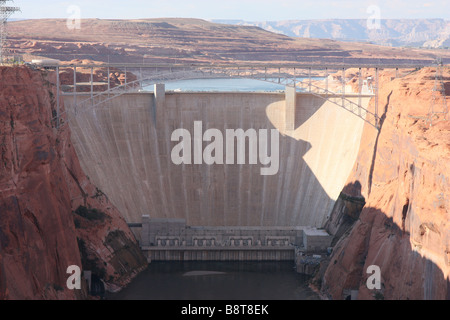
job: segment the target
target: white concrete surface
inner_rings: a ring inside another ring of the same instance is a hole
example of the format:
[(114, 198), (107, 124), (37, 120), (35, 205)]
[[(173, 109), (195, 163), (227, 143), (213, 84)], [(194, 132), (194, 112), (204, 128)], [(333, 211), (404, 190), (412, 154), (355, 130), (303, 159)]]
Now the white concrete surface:
[[(156, 105), (153, 93), (124, 94), (94, 111), (80, 112), (76, 118), (71, 120), (72, 139), (83, 168), (94, 184), (98, 186), (120, 210), (128, 223), (140, 222), (144, 213), (153, 218), (181, 218), (187, 220), (188, 225), (207, 226), (305, 226), (322, 227), (352, 168), (358, 152), (364, 122), (354, 115), (330, 102), (308, 94), (297, 94), (295, 112), (294, 130), (286, 130), (286, 103), (284, 94), (274, 93), (166, 93), (164, 103)], [(276, 128), (280, 130), (280, 164), (279, 173), (272, 176), (260, 176), (261, 165), (174, 165), (171, 160), (171, 150), (177, 143), (171, 141), (171, 134), (175, 129), (184, 128), (192, 133), (194, 121), (202, 121), (204, 129), (217, 128), (223, 132), (227, 129), (271, 129)], [(72, 97), (65, 96), (65, 108), (72, 108)], [(367, 106), (369, 98), (364, 98), (363, 103)]]

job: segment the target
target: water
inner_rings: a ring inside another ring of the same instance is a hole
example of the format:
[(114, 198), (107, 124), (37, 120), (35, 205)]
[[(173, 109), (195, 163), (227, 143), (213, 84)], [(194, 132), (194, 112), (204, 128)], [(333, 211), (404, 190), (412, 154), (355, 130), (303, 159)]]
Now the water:
[[(197, 79), (173, 81), (165, 82), (166, 87), (166, 91), (185, 92), (280, 92), (285, 90), (285, 86), (281, 84), (251, 79), (237, 79), (227, 78), (225, 79)], [(144, 87), (144, 90), (149, 91), (153, 91), (153, 85), (151, 86)]]
[(116, 294), (108, 294), (106, 299), (115, 300), (319, 300), (319, 296), (306, 285), (309, 277), (296, 273), (291, 262), (192, 262), (152, 262), (147, 269), (138, 276), (127, 288)]

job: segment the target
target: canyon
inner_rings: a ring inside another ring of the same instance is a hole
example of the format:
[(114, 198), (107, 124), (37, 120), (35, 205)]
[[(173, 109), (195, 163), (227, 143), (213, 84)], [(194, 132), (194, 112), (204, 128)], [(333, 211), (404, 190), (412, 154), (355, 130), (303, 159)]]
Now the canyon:
[[(358, 299), (420, 300), (425, 299), (449, 299), (450, 245), (450, 202), (449, 193), (450, 124), (444, 115), (435, 115), (432, 127), (425, 119), (430, 110), (435, 71), (429, 67), (401, 78), (391, 81), (392, 74), (384, 73), (380, 93), (380, 103), (383, 107), (381, 129), (379, 133), (366, 125), (363, 133), (356, 163), (334, 208), (326, 229), (336, 236), (333, 254), (316, 277), (316, 283), (327, 298), (344, 299), (350, 296), (352, 291), (358, 292)], [(365, 272), (371, 264), (381, 267), (382, 287), (379, 291), (368, 290), (366, 282), (369, 275)], [(450, 91), (449, 83), (450, 75), (447, 67), (444, 74), (446, 94)]]
[[(381, 70), (379, 93), (379, 130), (344, 110), (313, 96), (299, 94), (295, 108), (296, 123), (293, 131), (286, 130), (285, 95), (278, 93), (259, 94), (241, 93), (172, 93), (166, 95), (164, 109), (151, 93), (128, 93), (93, 112), (84, 112), (68, 125), (56, 128), (56, 76), (54, 71), (21, 67), (0, 67), (0, 299), (90, 299), (86, 280), (81, 291), (67, 290), (67, 266), (77, 265), (91, 271), (102, 280), (107, 291), (119, 291), (148, 266), (136, 238), (126, 223), (139, 223), (144, 213), (159, 218), (186, 218), (192, 225), (277, 226), (305, 225), (325, 228), (334, 237), (332, 254), (321, 265), (311, 284), (327, 299), (449, 299), (450, 247), (450, 192), (449, 188), (450, 158), (450, 123), (444, 114), (429, 116), (435, 81), (435, 68), (411, 69), (397, 77), (393, 71)], [(294, 39), (253, 27), (221, 25), (194, 19), (105, 20), (91, 19), (81, 21), (89, 32), (64, 30), (65, 20), (45, 20), (11, 22), (11, 48), (27, 59), (38, 57), (53, 57), (69, 64), (75, 62), (103, 63), (109, 61), (161, 63), (318, 62), (416, 62), (431, 64), (437, 51), (415, 50), (315, 39)], [(281, 174), (262, 179), (258, 169), (194, 167), (187, 173), (169, 161), (171, 131), (204, 118), (209, 127), (224, 129), (241, 126), (279, 129), (281, 134)], [(382, 289), (374, 291), (367, 288), (368, 268), (374, 265), (381, 267)], [(118, 69), (112, 71), (113, 87), (137, 76)], [(67, 96), (60, 100), (62, 111), (74, 109), (73, 97)], [(450, 71), (444, 66), (444, 94), (450, 93)], [(62, 85), (70, 85), (73, 76), (68, 69), (60, 75)], [(112, 76), (97, 68), (93, 80), (101, 82)], [(77, 78), (88, 83), (90, 69), (78, 70)], [(376, 104), (366, 97), (364, 102), (373, 113)], [(366, 77), (375, 77), (374, 69), (364, 70)], [(356, 88), (356, 76), (346, 84)]]
[(82, 290), (70, 291), (66, 285), (68, 266), (75, 265), (90, 271), (104, 281), (107, 290), (115, 291), (126, 285), (136, 275), (146, 267), (147, 263), (124, 219), (103, 193), (91, 183), (81, 168), (71, 140), (69, 127), (57, 131), (53, 118), (56, 111), (56, 76), (45, 71), (33, 71), (25, 67), (1, 67), (0, 99), (2, 107), (0, 111), (1, 156), (0, 173), (0, 299), (80, 299), (88, 297), (87, 283), (83, 281)]

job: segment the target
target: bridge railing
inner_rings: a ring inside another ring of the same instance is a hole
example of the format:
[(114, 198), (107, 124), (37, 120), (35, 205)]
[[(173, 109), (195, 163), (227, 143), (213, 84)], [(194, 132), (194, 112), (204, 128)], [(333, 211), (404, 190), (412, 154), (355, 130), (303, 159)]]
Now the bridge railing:
[[(305, 83), (301, 82), (297, 84), (297, 88), (305, 88), (305, 91), (312, 95), (331, 102), (336, 105), (343, 108), (348, 111), (365, 121), (374, 127), (374, 128), (379, 129), (379, 119), (378, 115), (374, 113), (363, 107), (361, 102), (362, 96), (362, 91), (354, 95), (359, 98), (358, 103), (355, 102), (348, 98), (347, 97), (349, 93), (343, 92), (334, 92), (326, 88), (321, 87), (311, 83)], [(368, 94), (363, 94), (366, 96), (374, 96), (373, 92)], [(317, 91), (311, 90), (313, 89), (317, 89)]]
[[(302, 68), (260, 67), (246, 66), (248, 67), (226, 67), (204, 66), (200, 67), (190, 66), (185, 67), (177, 67), (166, 69), (155, 70), (149, 76), (143, 75), (142, 70), (140, 72), (141, 77), (133, 81), (127, 81), (125, 76), (125, 83), (123, 84), (98, 93), (93, 93), (91, 84), (91, 90), (90, 97), (81, 101), (76, 101), (79, 94), (75, 89), (71, 92), (65, 94), (68, 95), (73, 95), (73, 101), (74, 107), (69, 111), (58, 113), (54, 119), (58, 124), (60, 118), (66, 116), (70, 111), (69, 115), (64, 123), (67, 124), (71, 117), (75, 117), (81, 112), (92, 110), (126, 93), (134, 92), (138, 92), (144, 88), (153, 84), (179, 80), (200, 79), (227, 78), (235, 79), (239, 78), (246, 79), (253, 79), (293, 87), (300, 91), (309, 93), (323, 99), (328, 100), (361, 118), (378, 129), (378, 117), (376, 113), (371, 112), (362, 106), (361, 99), (357, 103), (348, 98), (344, 89), (340, 92), (335, 92), (330, 89), (329, 84), (328, 76), (333, 71), (326, 69), (326, 73), (327, 77), (321, 78), (325, 83), (323, 87), (317, 84), (317, 79), (312, 76), (312, 68)], [(342, 78), (343, 86), (345, 89), (345, 69)], [(341, 93), (341, 99), (335, 98)], [(361, 91), (359, 95), (361, 98)]]

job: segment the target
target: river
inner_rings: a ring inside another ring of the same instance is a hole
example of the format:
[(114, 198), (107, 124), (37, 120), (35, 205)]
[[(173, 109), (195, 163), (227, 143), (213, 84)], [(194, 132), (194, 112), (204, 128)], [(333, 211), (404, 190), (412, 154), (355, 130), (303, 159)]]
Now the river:
[(111, 300), (319, 300), (318, 295), (309, 288), (307, 284), (309, 277), (297, 273), (293, 267), (293, 262), (206, 262), (194, 261), (192, 262), (152, 262), (146, 270), (136, 277), (131, 284), (120, 292), (115, 294), (107, 294), (106, 299)]

